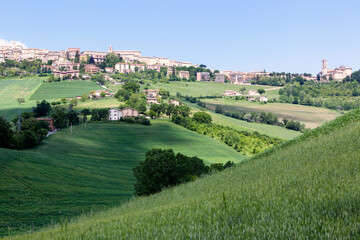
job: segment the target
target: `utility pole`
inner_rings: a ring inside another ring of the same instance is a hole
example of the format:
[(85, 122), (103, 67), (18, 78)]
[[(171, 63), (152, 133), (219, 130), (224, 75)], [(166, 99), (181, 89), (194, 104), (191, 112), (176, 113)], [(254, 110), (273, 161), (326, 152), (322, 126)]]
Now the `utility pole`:
[(20, 132), (21, 128), (21, 121), (20, 114), (20, 110), (19, 108), (18, 115), (18, 134)]
[(206, 84), (206, 96), (208, 96), (208, 81)]

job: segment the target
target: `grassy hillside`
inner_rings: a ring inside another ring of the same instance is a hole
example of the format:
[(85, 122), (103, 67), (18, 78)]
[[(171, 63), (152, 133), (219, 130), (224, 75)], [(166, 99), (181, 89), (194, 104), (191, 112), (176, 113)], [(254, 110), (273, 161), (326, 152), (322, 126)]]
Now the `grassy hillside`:
[(92, 81), (63, 81), (61, 82), (44, 83), (40, 86), (30, 98), (30, 100), (56, 99), (62, 98), (63, 97), (67, 97), (65, 98), (80, 96), (84, 94), (89, 94), (93, 90), (102, 90), (103, 88), (99, 86), (99, 85)]
[[(30, 111), (32, 107), (36, 106), (36, 101), (46, 99), (48, 101), (65, 97), (73, 97), (81, 95), (85, 93), (88, 94), (93, 90), (103, 89), (94, 82), (84, 81), (75, 81), (69, 82), (69, 81), (50, 83), (44, 83), (42, 82), (48, 78), (46, 77), (29, 77), (23, 78), (0, 79), (0, 116), (3, 116), (10, 121), (18, 112), (19, 108), (23, 111)], [(25, 99), (25, 104), (20, 105), (16, 100), (21, 97)], [(114, 99), (112, 102), (116, 102)]]
[(0, 148), (0, 236), (8, 233), (8, 226), (12, 232), (34, 228), (56, 222), (63, 217), (73, 216), (91, 210), (102, 209), (109, 206), (117, 205), (124, 200), (130, 198), (134, 191), (133, 185), (135, 180), (131, 169), (145, 158), (145, 152), (153, 148), (173, 148), (175, 152), (180, 152), (186, 155), (199, 157), (207, 161), (207, 163), (232, 161), (238, 162), (245, 158), (229, 147), (211, 138), (187, 130), (182, 127), (166, 121), (153, 121), (151, 126), (107, 123), (88, 124), (86, 128), (82, 126), (74, 127), (72, 135), (69, 128), (51, 135), (42, 145), (34, 149), (23, 151), (17, 151)]
[[(4, 79), (0, 79), (0, 116), (3, 116), (8, 119), (12, 119), (18, 112), (19, 108), (23, 111), (31, 109), (32, 107), (36, 105), (36, 101), (30, 101), (29, 99), (32, 94), (36, 91), (36, 89), (40, 87), (44, 79), (39, 77), (29, 77), (27, 78), (18, 78)], [(25, 104), (21, 104), (21, 105), (17, 102), (17, 98), (25, 98)]]
[(234, 112), (240, 111), (249, 112), (271, 112), (277, 115), (280, 119), (287, 118), (287, 119), (299, 121), (305, 124), (307, 128), (314, 128), (319, 126), (325, 122), (333, 119), (340, 115), (339, 113), (335, 111), (322, 108), (307, 106), (291, 104), (275, 103), (262, 104), (253, 102), (245, 101), (239, 101), (228, 99), (202, 99), (210, 109), (215, 109), (216, 105), (220, 105), (225, 111)]
[(278, 97), (278, 88), (267, 86), (242, 85), (228, 84), (213, 82), (180, 82), (160, 83), (153, 84), (148, 88), (156, 89), (163, 88), (170, 92), (170, 94), (175, 96), (178, 91), (183, 95), (187, 95), (195, 97), (203, 96), (216, 95), (220, 95), (226, 91), (224, 90), (233, 90), (238, 91), (244, 87), (248, 90), (256, 90), (261, 88), (266, 90), (267, 89), (274, 89), (264, 94), (270, 97)]
[(11, 239), (240, 239), (252, 238), (261, 239), (358, 239), (360, 235), (360, 193), (359, 189), (360, 171), (360, 120), (360, 110), (340, 117), (333, 122), (273, 149), (238, 166), (188, 184), (166, 190), (153, 196), (134, 199), (119, 207), (100, 213), (84, 216), (69, 224), (64, 224), (28, 235), (18, 236)]
[(111, 97), (107, 97), (95, 101), (93, 100), (88, 100), (84, 102), (78, 101), (78, 106), (77, 104), (76, 109), (82, 109), (87, 108), (91, 109), (96, 108), (116, 108), (120, 106), (121, 102), (119, 102), (117, 98)]
[(297, 131), (290, 130), (283, 127), (276, 126), (272, 125), (258, 123), (254, 123), (228, 117), (224, 115), (215, 113), (214, 111), (210, 111), (205, 108), (200, 107), (196, 104), (186, 102), (187, 105), (191, 107), (192, 111), (193, 112), (201, 110), (206, 112), (211, 115), (213, 122), (217, 124), (230, 127), (239, 131), (248, 131), (252, 132), (256, 131), (263, 134), (273, 137), (289, 140), (301, 135), (301, 132)]

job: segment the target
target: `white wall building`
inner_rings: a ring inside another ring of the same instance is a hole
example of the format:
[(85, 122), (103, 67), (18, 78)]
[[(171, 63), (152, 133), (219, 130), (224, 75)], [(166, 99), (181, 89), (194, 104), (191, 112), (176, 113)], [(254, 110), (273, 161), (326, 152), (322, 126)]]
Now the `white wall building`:
[(111, 108), (109, 111), (109, 120), (112, 121), (120, 120), (120, 119), (122, 116), (122, 110), (114, 108)]

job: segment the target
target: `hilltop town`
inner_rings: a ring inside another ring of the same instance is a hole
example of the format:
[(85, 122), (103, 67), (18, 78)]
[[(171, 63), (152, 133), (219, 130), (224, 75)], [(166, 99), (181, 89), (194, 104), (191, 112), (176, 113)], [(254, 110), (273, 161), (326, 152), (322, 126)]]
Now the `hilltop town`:
[[(180, 61), (164, 57), (152, 57), (142, 56), (141, 51), (135, 50), (114, 50), (110, 44), (107, 52), (103, 52), (88, 50), (83, 51), (79, 48), (68, 48), (67, 50), (53, 51), (46, 49), (24, 48), (23, 45), (13, 42), (8, 46), (0, 46), (0, 64), (7, 59), (19, 62), (26, 61), (34, 61), (39, 60), (42, 64), (41, 69), (46, 69), (46, 71), (53, 73), (55, 77), (64, 78), (79, 78), (81, 73), (81, 79), (90, 79), (92, 74), (99, 72), (114, 73), (121, 73), (125, 74), (149, 70), (160, 72), (162, 68), (166, 70), (168, 76), (176, 76), (181, 79), (201, 81), (211, 81), (234, 84), (250, 84), (251, 80), (264, 78), (275, 76), (285, 79), (300, 76), (306, 80), (321, 81), (328, 81), (335, 80), (340, 81), (346, 77), (351, 75), (353, 69), (343, 66), (333, 69), (327, 69), (327, 60), (323, 59), (322, 69), (316, 77), (309, 74), (274, 73), (263, 71), (252, 71), (247, 73), (235, 70), (213, 70), (197, 72), (195, 77), (191, 78), (189, 71), (183, 69), (191, 68), (206, 67), (204, 64), (197, 65), (191, 64), (190, 62)], [(106, 65), (107, 58), (111, 58), (112, 64)], [(15, 71), (19, 69), (11, 68)]]

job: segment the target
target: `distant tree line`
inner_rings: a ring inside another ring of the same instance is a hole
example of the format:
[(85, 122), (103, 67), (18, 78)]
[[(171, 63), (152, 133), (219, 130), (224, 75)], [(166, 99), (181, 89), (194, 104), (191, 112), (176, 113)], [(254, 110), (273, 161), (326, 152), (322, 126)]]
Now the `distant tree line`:
[[(13, 60), (9, 59), (5, 59), (5, 62), (0, 63), (0, 78), (4, 77), (27, 76), (37, 74), (41, 74), (43, 69), (41, 68), (42, 64), (42, 60), (36, 60), (32, 61), (24, 60), (20, 62)], [(46, 72), (48, 71), (47, 69)]]
[(319, 107), (324, 107), (329, 109), (338, 110), (349, 110), (360, 107), (360, 76), (359, 72), (354, 72), (351, 79), (350, 78), (343, 82), (320, 83), (314, 83), (308, 82), (302, 85), (296, 83), (287, 85), (283, 88), (278, 91), (280, 96), (279, 101), (285, 103), (299, 104), (303, 105)]

